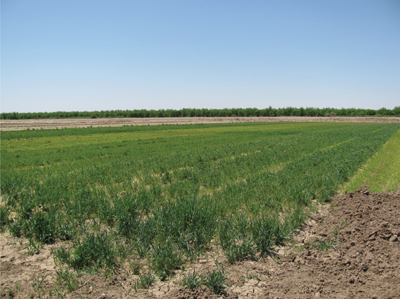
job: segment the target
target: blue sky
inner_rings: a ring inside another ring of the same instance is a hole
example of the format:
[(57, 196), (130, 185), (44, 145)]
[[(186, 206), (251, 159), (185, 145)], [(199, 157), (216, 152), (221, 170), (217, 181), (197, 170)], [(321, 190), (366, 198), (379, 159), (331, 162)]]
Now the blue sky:
[(375, 109), (400, 107), (400, 1), (396, 0), (280, 0), (273, 1), (231, 0), (163, 1), (81, 0), (1, 0), (1, 112), (81, 111), (129, 109), (234, 108), (297, 107), (370, 108)]

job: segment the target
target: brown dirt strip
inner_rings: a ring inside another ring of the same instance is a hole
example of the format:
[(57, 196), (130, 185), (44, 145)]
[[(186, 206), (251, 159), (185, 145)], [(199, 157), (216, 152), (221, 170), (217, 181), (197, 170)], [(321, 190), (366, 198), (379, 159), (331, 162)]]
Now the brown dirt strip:
[(108, 118), (86, 119), (42, 119), (20, 120), (0, 120), (0, 131), (8, 131), (32, 129), (46, 129), (84, 127), (115, 127), (127, 125), (150, 125), (173, 124), (189, 124), (212, 123), (226, 123), (249, 122), (396, 122), (400, 122), (400, 117), (181, 117), (177, 118)]
[[(195, 268), (197, 273), (204, 273), (216, 268), (216, 262), (222, 264), (228, 276), (226, 294), (230, 298), (400, 298), (400, 191), (389, 193), (370, 193), (365, 189), (333, 198), (331, 204), (319, 205), (306, 222), (303, 228), (297, 232), (290, 244), (277, 249), (276, 254), (264, 260), (237, 262), (231, 266), (221, 252), (211, 252), (186, 267), (191, 273)], [(52, 247), (61, 245), (60, 243), (42, 248), (39, 255), (28, 256), (24, 244), (13, 243), (2, 233), (1, 238), (1, 296), (7, 296), (12, 289), (16, 298), (32, 298), (41, 295), (47, 298), (55, 298), (55, 292), (49, 297), (49, 291), (55, 288), (55, 271), (51, 251)], [(212, 293), (204, 287), (192, 291), (179, 285), (183, 271), (176, 269), (176, 274), (170, 281), (162, 282), (158, 281), (150, 289), (134, 291), (133, 285), (138, 278), (127, 268), (107, 279), (100, 274), (81, 276), (79, 288), (72, 292), (63, 295), (68, 298), (223, 298)]]

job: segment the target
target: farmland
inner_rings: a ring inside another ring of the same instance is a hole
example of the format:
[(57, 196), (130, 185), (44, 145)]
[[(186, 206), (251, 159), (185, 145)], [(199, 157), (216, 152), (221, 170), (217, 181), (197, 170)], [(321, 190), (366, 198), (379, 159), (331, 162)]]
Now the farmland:
[(254, 260), (271, 255), (276, 246), (283, 244), (304, 221), (314, 203), (328, 201), (342, 185), (400, 129), (399, 123), (236, 123), (231, 124), (206, 124), (115, 127), (12, 131), (2, 133), (1, 148), (1, 187), (2, 193), (1, 216), (2, 227), (13, 237), (26, 240), (27, 252), (32, 254), (49, 244), (58, 244), (52, 253), (58, 269), (57, 275), (62, 278), (66, 286), (72, 274), (80, 271), (113, 273), (131, 266), (143, 281), (150, 274), (162, 281), (170, 279), (176, 269), (188, 265), (206, 253), (220, 249), (230, 265), (249, 258)]

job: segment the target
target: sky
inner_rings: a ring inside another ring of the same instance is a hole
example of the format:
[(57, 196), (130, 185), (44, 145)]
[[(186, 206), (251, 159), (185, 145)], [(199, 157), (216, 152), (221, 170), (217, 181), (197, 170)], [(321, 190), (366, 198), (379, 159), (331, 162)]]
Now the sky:
[(31, 112), (202, 108), (277, 108), (290, 107), (392, 109), (400, 104), (400, 0), (294, 0), (264, 1), (242, 0), (107, 0), (1, 0), (1, 112)]

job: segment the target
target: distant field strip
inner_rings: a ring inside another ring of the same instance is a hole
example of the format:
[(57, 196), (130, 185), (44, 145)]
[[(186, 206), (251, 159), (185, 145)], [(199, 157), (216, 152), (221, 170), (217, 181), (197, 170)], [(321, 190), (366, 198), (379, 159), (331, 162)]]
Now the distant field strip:
[[(336, 192), (337, 188), (353, 176), (362, 165), (379, 150), (388, 162), (399, 154), (399, 124), (376, 123), (237, 123), (233, 124), (174, 125), (110, 128), (91, 128), (8, 132), (2, 133), (1, 156), (2, 225), (8, 228), (12, 235), (29, 238), (32, 242), (51, 243), (60, 240), (73, 240), (71, 244), (55, 252), (56, 259), (76, 270), (88, 268), (100, 269), (104, 267), (114, 268), (127, 259), (147, 259), (148, 266), (162, 279), (166, 279), (176, 267), (196, 258), (216, 244), (222, 248), (230, 262), (269, 254), (276, 244), (283, 242), (305, 219), (304, 209), (314, 200), (325, 201)], [(108, 259), (84, 251), (95, 243), (103, 244)]]
[[(91, 146), (102, 145), (105, 147), (123, 142), (142, 142), (158, 140), (163, 140), (166, 136), (169, 140), (175, 137), (179, 138), (200, 136), (202, 138), (206, 138), (210, 135), (212, 139), (217, 134), (224, 134), (246, 132), (256, 133), (261, 132), (265, 133), (272, 129), (276, 135), (281, 130), (288, 133), (291, 133), (309, 128), (317, 127), (315, 124), (304, 123), (300, 124), (276, 124), (275, 126), (261, 125), (260, 124), (251, 126), (247, 125), (237, 126), (239, 125), (224, 127), (212, 127), (204, 125), (204, 128), (196, 128), (190, 129), (178, 127), (174, 125), (166, 126), (164, 130), (138, 131), (131, 130), (127, 132), (115, 133), (108, 133), (100, 134), (96, 131), (94, 134), (80, 135), (66, 135), (46, 137), (36, 137), (33, 131), (31, 138), (27, 137), (23, 138), (15, 138), (8, 140), (2, 144), (3, 148), (9, 151), (33, 150), (48, 149), (52, 148), (56, 149), (80, 146)], [(4, 139), (10, 136), (15, 136), (15, 134), (9, 132), (2, 134)], [(23, 134), (25, 136), (30, 136), (29, 135)]]

